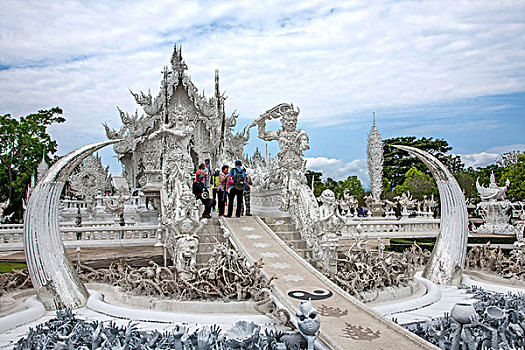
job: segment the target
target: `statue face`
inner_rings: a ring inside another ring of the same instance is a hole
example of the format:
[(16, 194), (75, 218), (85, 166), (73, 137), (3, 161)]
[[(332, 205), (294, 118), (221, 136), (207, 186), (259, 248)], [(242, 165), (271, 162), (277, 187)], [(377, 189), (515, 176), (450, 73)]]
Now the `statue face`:
[(298, 321), (298, 327), (301, 332), (307, 335), (315, 335), (320, 327), (320, 319), (317, 310), (311, 305), (310, 301), (302, 301), (296, 314)]
[(196, 252), (197, 254), (198, 247), (198, 243), (194, 238), (190, 237), (187, 237), (183, 238), (180, 246), (181, 252), (183, 257), (192, 257)]
[(297, 123), (297, 118), (292, 116), (287, 116), (282, 119), (282, 125), (284, 130), (287, 131), (292, 131), (296, 129)]
[(322, 193), (321, 195), (321, 199), (323, 203), (331, 204), (335, 202), (335, 196), (334, 192), (329, 189), (325, 189)]
[(192, 230), (194, 225), (193, 224), (191, 221), (192, 220), (185, 220), (181, 223), (180, 230), (181, 232), (186, 233), (191, 233)]

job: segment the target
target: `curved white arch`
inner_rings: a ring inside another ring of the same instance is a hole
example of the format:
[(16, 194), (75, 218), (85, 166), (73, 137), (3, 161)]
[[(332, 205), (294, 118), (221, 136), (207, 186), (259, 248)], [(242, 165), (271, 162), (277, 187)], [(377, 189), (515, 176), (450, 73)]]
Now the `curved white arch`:
[(91, 144), (78, 148), (57, 161), (47, 172), (32, 191), (24, 217), (24, 249), (29, 272), (34, 287), (40, 300), (48, 310), (57, 309), (83, 307), (86, 303), (89, 295), (84, 285), (80, 280), (77, 273), (68, 259), (61, 238), (59, 230), (58, 214), (59, 198), (66, 180), (73, 169), (86, 157), (104, 147), (122, 140), (109, 140)]
[(457, 181), (447, 167), (436, 158), (429, 153), (413, 147), (401, 145), (395, 145), (393, 146), (408, 152), (412, 155), (418, 157), (430, 170), (437, 184), (440, 197), (441, 210), (440, 231), (438, 236), (430, 259), (423, 272), (422, 277), (428, 279), (437, 284), (452, 285), (460, 285), (464, 266), (466, 253), (468, 236), (468, 217), (465, 198)]

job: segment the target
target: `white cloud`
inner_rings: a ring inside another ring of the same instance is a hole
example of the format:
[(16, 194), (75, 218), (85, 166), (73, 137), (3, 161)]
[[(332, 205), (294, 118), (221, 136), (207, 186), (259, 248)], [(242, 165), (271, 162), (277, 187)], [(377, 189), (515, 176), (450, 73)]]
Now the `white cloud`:
[(499, 153), (495, 153), (479, 152), (481, 153), (467, 154), (461, 154), (461, 158), (466, 167), (471, 167), (475, 168), (480, 167), (485, 167), (489, 165), (494, 163), (498, 158), (500, 154)]
[(321, 157), (306, 157), (306, 163), (307, 169), (322, 172), (324, 180), (331, 178), (337, 181), (346, 179), (349, 176), (355, 175), (359, 178), (364, 188), (370, 188), (367, 163), (367, 159), (356, 159), (350, 162), (346, 162), (340, 159)]
[(489, 165), (493, 164), (500, 158), (501, 154), (513, 151), (525, 151), (525, 144), (514, 144), (512, 145), (507, 145), (503, 146), (493, 147), (484, 152), (469, 154), (460, 154), (461, 158), (466, 167), (471, 167), (475, 168), (480, 167), (485, 167)]
[[(432, 104), (460, 99), (524, 91), (525, 49), (522, 42), (525, 33), (524, 2), (392, 2), (376, 1), (369, 3), (347, 1), (336, 4), (331, 1), (210, 2), (187, 1), (146, 3), (141, 1), (112, 2), (100, 1), (29, 1), (3, 0), (0, 30), (0, 113), (24, 114), (58, 105), (64, 109), (67, 119), (65, 126), (52, 128), (63, 153), (88, 142), (105, 138), (101, 124), (105, 122), (116, 128), (120, 123), (115, 105), (131, 112), (137, 107), (126, 88), (158, 91), (162, 66), (169, 63), (172, 42), (183, 42), (183, 54), (194, 82), (209, 95), (213, 90), (214, 68), (220, 69), (222, 89), (227, 91), (229, 112), (236, 108), (244, 120), (251, 119), (280, 102), (292, 102), (301, 108), (301, 120), (315, 127), (362, 121), (360, 111)], [(412, 131), (425, 129), (439, 130), (439, 124), (418, 122)], [(468, 127), (499, 127), (493, 120), (484, 120)]]

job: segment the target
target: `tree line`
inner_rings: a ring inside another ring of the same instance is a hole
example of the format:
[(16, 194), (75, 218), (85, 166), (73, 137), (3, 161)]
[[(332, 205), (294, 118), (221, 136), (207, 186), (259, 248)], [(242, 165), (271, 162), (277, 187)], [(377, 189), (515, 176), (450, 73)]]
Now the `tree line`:
[[(429, 170), (424, 163), (407, 152), (394, 147), (393, 145), (405, 145), (415, 147), (428, 152), (443, 162), (454, 175), (465, 195), (473, 204), (480, 201), (476, 186), (476, 181), (479, 177), (480, 184), (489, 185), (491, 172), (494, 172), (497, 182), (502, 187), (508, 178), (511, 182), (506, 194), (509, 199), (515, 201), (525, 201), (525, 152), (516, 151), (503, 154), (494, 164), (479, 168), (465, 167), (460, 156), (449, 153), (453, 149), (446, 140), (423, 137), (408, 136), (391, 138), (383, 140), (384, 159), (383, 178), (383, 197), (391, 200), (405, 192), (409, 191), (415, 199), (422, 200), (425, 196), (429, 197), (433, 195), (437, 198), (439, 197), (437, 186)], [(306, 174), (309, 185), (314, 184), (314, 195), (319, 196), (324, 189), (331, 189), (337, 197), (341, 197), (346, 188), (359, 199), (360, 205), (364, 205), (364, 197), (367, 193), (356, 176), (349, 176), (346, 180), (338, 181), (328, 178), (322, 181), (322, 173), (308, 170)]]

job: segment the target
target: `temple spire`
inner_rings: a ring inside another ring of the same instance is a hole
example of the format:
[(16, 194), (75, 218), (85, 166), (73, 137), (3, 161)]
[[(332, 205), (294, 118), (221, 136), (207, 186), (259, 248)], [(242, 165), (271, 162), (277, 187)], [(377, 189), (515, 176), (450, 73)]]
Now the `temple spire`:
[(37, 173), (36, 182), (40, 181), (42, 179), (49, 168), (49, 167), (46, 161), (45, 160), (45, 156), (46, 152), (43, 148), (42, 159), (37, 168)]
[(367, 159), (371, 190), (373, 198), (379, 201), (382, 193), (383, 160), (384, 161), (381, 135), (376, 125), (375, 118), (375, 111), (373, 114), (373, 125), (368, 135), (367, 154)]
[(178, 78), (181, 79), (184, 75), (184, 71), (188, 69), (188, 68), (185, 62), (182, 58), (182, 47), (180, 44), (178, 50), (177, 49), (177, 44), (175, 43), (174, 47), (174, 51), (171, 58), (172, 70), (177, 73)]

